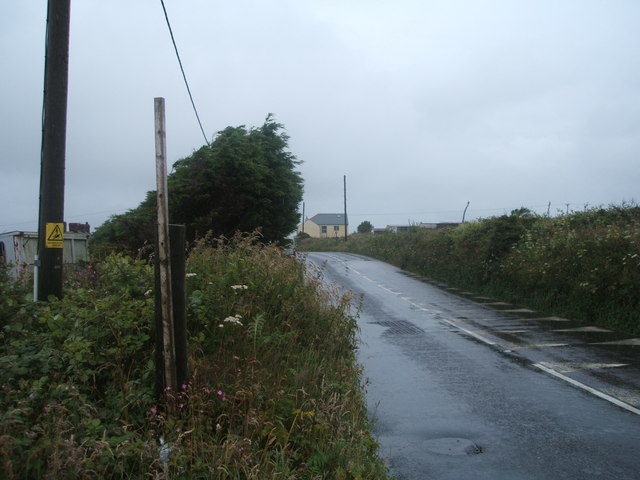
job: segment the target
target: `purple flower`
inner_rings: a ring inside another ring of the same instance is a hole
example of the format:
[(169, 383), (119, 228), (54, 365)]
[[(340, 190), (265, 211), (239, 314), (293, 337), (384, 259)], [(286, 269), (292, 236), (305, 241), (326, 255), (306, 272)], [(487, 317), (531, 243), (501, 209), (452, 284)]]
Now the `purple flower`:
[(187, 386), (186, 384), (182, 384), (181, 387), (182, 390), (185, 391), (187, 390)]
[(157, 413), (157, 408), (155, 407), (151, 407), (150, 410), (149, 410), (151, 414), (156, 415)]

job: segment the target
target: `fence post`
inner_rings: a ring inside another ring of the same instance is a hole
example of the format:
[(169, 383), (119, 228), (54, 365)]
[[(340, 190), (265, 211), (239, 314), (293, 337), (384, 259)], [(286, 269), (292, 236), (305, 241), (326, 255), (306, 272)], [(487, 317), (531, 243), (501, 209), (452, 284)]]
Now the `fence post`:
[[(170, 247), (168, 213), (168, 191), (167, 182), (166, 149), (165, 110), (164, 98), (159, 97), (154, 99), (157, 196), (157, 219), (156, 278), (158, 282), (156, 286), (156, 311), (160, 309), (162, 348), (162, 361), (160, 365), (156, 364), (156, 370), (163, 369), (163, 380), (164, 388), (177, 388), (176, 374), (175, 351), (171, 280)], [(155, 378), (159, 378), (158, 370)], [(158, 319), (158, 312), (155, 317)], [(156, 354), (156, 359), (160, 358)]]
[(185, 256), (186, 244), (186, 230), (184, 225), (179, 225), (169, 224), (170, 239), (171, 273), (173, 305), (173, 315), (176, 369), (176, 381), (179, 386), (187, 383), (189, 375), (188, 368), (186, 314), (186, 293), (185, 289), (186, 269), (186, 260)]

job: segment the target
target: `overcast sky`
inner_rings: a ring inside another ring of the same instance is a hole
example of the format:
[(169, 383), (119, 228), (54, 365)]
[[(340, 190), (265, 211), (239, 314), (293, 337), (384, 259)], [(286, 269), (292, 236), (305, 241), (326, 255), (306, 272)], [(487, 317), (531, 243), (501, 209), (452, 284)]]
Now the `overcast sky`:
[[(303, 162), (306, 214), (343, 212), (343, 176), (347, 175), (347, 199), (351, 231), (366, 219), (377, 227), (410, 222), (460, 221), (468, 201), (467, 219), (501, 215), (523, 205), (541, 213), (615, 203), (639, 199), (640, 171), (640, 1), (632, 0), (236, 0), (231, 2), (164, 0), (207, 138), (230, 125), (260, 126), (270, 111), (286, 127), (292, 152)], [(204, 143), (183, 82), (159, 0), (72, 0), (66, 170), (65, 220), (98, 226), (110, 216), (136, 207), (155, 186), (153, 98), (166, 98), (168, 164), (191, 154)], [(37, 229), (46, 0), (0, 0), (0, 231)]]

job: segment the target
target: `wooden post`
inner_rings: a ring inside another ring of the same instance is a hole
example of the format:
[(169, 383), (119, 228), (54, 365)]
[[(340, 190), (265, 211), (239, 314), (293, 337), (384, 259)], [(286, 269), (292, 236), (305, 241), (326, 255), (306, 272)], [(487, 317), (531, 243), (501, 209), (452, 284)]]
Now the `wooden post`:
[(348, 231), (347, 210), (347, 204), (346, 175), (344, 175), (344, 214), (345, 230), (345, 234), (344, 238), (346, 242), (348, 238)]
[(164, 98), (154, 98), (155, 124), (156, 174), (157, 186), (157, 247), (156, 251), (159, 286), (159, 305), (155, 306), (160, 309), (162, 326), (162, 349), (163, 357), (161, 365), (155, 368), (163, 367), (164, 388), (170, 388), (174, 389), (177, 387), (176, 374), (175, 349), (173, 317), (173, 305), (171, 283), (170, 249), (168, 211), (168, 191), (167, 182), (166, 149), (165, 108)]
[(186, 238), (186, 229), (184, 225), (173, 225), (169, 225), (171, 254), (171, 276), (173, 304), (174, 337), (175, 343), (176, 371), (176, 381), (179, 386), (187, 383), (189, 375), (188, 368), (187, 339), (186, 316), (186, 294), (185, 290), (186, 270), (186, 260), (185, 256)]
[(50, 0), (48, 1), (43, 112), (42, 142), (38, 236), (38, 253), (40, 261), (37, 277), (37, 289), (38, 299), (47, 300), (50, 294), (62, 298), (63, 273), (64, 199), (68, 74), (69, 31), (70, 27), (70, 0)]
[(467, 210), (470, 203), (470, 201), (468, 201), (463, 212), (462, 222), (460, 223), (464, 224), (465, 223), (465, 219)]

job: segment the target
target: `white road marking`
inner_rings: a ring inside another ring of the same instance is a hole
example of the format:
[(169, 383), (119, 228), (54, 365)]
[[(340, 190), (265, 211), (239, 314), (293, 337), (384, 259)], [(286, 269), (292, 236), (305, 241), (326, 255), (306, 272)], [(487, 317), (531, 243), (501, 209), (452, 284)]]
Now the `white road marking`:
[(514, 346), (513, 349), (518, 349), (518, 350), (522, 349), (537, 348), (548, 348), (563, 347), (568, 346), (571, 344), (563, 343), (546, 343), (544, 344), (526, 344)]
[[(640, 409), (634, 407), (618, 399), (571, 378), (541, 363), (534, 363), (533, 366), (570, 384), (637, 415), (640, 415)], [(455, 328), (462, 331), (488, 345), (498, 345), (497, 343), (471, 330), (462, 327), (457, 323), (448, 319), (441, 319), (442, 321)], [(536, 345), (525, 345), (516, 347), (513, 349), (534, 348), (540, 348), (566, 346), (569, 344), (540, 344)], [(640, 345), (640, 338), (635, 338), (616, 342), (599, 342), (603, 344)], [(611, 368), (625, 366), (624, 364), (583, 364), (585, 368)], [(400, 297), (405, 301), (423, 311), (430, 312), (430, 310), (414, 302), (409, 297)], [(546, 320), (562, 322), (569, 320), (558, 317), (546, 317), (535, 320)], [(392, 290), (378, 283), (377, 286), (395, 295), (400, 295), (400, 293)], [(363, 275), (359, 272), (351, 268), (353, 272), (359, 275), (366, 280), (373, 282), (373, 280)], [(527, 309), (517, 309), (510, 312), (534, 312)], [(509, 305), (502, 302), (494, 302), (493, 305)], [(586, 330), (582, 329), (581, 331), (602, 331), (601, 329), (593, 330)]]
[(536, 321), (546, 321), (565, 322), (569, 322), (570, 320), (563, 318), (555, 316), (548, 316), (550, 317), (533, 318), (529, 320)]
[(473, 337), (489, 345), (496, 345), (496, 343), (489, 339), (471, 330), (462, 327), (455, 322), (447, 319), (441, 319), (446, 323), (454, 327), (459, 330), (464, 332)]
[(640, 410), (620, 400), (584, 384), (560, 373), (539, 363), (535, 363), (533, 366), (562, 380), (586, 391), (594, 395), (629, 411), (640, 416)]
[(634, 346), (636, 345), (640, 345), (640, 338), (632, 338), (634, 339), (629, 339), (617, 341), (600, 342), (590, 343), (593, 345), (630, 345)]
[(587, 327), (583, 327), (568, 329), (559, 329), (553, 330), (551, 331), (560, 332), (596, 332), (609, 333), (613, 333), (613, 331), (611, 330), (606, 329), (594, 326), (585, 326)]
[(539, 362), (539, 364), (560, 373), (570, 373), (575, 371), (599, 369), (613, 368), (617, 368), (629, 366), (629, 364), (615, 363), (591, 363), (569, 362)]

